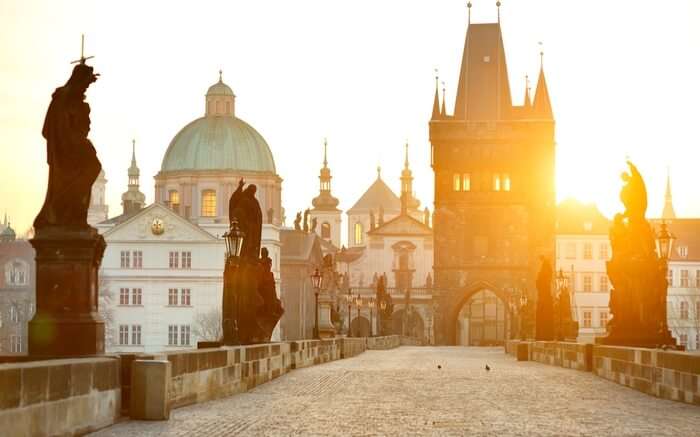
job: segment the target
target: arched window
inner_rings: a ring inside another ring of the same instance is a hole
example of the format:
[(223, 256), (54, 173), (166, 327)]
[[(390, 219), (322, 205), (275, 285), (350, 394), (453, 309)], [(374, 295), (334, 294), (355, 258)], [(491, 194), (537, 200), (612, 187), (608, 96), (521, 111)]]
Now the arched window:
[(453, 174), (453, 191), (460, 191), (461, 189), (461, 179), (460, 174)]
[(464, 173), (462, 176), (462, 190), (466, 192), (471, 190), (471, 178), (469, 173)]
[(358, 222), (354, 226), (354, 238), (355, 244), (362, 244), (364, 235), (363, 228), (362, 224)]
[(28, 279), (29, 269), (27, 263), (18, 259), (14, 259), (16, 260), (11, 261), (5, 265), (5, 273), (6, 283), (11, 286), (22, 286), (27, 285)]
[(201, 217), (216, 217), (216, 207), (217, 209), (216, 200), (216, 192), (213, 190), (203, 190), (201, 197)]
[(179, 212), (180, 202), (179, 192), (176, 190), (170, 190), (168, 194), (168, 199), (171, 209), (175, 211), (175, 212)]
[(327, 222), (323, 222), (321, 225), (321, 237), (328, 240), (331, 239), (331, 225)]

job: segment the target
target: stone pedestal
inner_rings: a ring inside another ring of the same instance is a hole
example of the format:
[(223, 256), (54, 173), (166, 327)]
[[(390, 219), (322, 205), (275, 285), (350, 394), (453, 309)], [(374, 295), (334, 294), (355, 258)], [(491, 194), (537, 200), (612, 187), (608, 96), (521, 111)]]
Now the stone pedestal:
[(133, 420), (168, 420), (170, 415), (169, 388), (172, 366), (169, 360), (136, 360), (132, 363), (131, 376), (131, 395), (129, 416)]
[(331, 314), (332, 298), (326, 293), (320, 293), (318, 298), (319, 302), (319, 336), (322, 338), (330, 338), (335, 337), (336, 331), (331, 319)]
[(37, 232), (37, 236), (30, 241), (36, 252), (37, 283), (36, 290), (36, 312), (28, 327), (28, 351), (30, 356), (47, 357), (71, 357), (104, 354), (104, 323), (98, 312), (98, 271), (106, 245), (102, 236), (92, 228), (78, 231), (61, 229), (42, 229)]

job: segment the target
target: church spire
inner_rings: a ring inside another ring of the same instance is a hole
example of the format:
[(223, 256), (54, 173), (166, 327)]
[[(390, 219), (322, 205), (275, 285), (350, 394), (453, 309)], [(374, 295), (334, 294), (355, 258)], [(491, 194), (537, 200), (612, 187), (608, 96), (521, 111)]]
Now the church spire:
[(139, 190), (140, 171), (137, 165), (135, 154), (135, 138), (132, 142), (132, 155), (131, 164), (128, 170), (128, 189), (122, 196), (123, 214), (127, 214), (141, 210), (145, 204), (145, 195)]
[(543, 59), (544, 53), (541, 48), (540, 53), (541, 62), (539, 75), (533, 105), (533, 114), (535, 118), (550, 120), (553, 120), (553, 113), (546, 83), (545, 75), (543, 67)]
[(404, 168), (401, 173), (401, 193), (400, 197), (401, 207), (401, 214), (406, 215), (410, 209), (412, 210), (418, 208), (420, 204), (413, 196), (412, 184), (413, 180), (412, 172), (410, 169), (408, 155), (408, 140), (405, 144), (405, 151)]
[(436, 72), (435, 79), (435, 90), (431, 121), (432, 120), (436, 120), (440, 118), (439, 90), (438, 85), (439, 77), (437, 73), (437, 69), (434, 71)]
[(530, 96), (530, 90), (529, 77), (526, 73), (525, 78), (525, 95), (524, 108), (529, 109), (531, 108), (532, 104)]
[(319, 180), (319, 195), (312, 200), (312, 204), (315, 210), (335, 210), (339, 203), (339, 200), (331, 195), (331, 181), (332, 177), (330, 168), (328, 167), (327, 152), (327, 139), (324, 138), (323, 166), (320, 171)]
[(446, 97), (445, 99), (446, 92), (445, 87), (445, 83), (446, 82), (442, 81), (442, 99), (441, 116), (444, 118), (446, 118), (447, 114), (446, 113)]
[(676, 216), (672, 201), (671, 185), (670, 176), (670, 169), (667, 168), (667, 176), (665, 196), (665, 201), (662, 216), (663, 219), (675, 219)]

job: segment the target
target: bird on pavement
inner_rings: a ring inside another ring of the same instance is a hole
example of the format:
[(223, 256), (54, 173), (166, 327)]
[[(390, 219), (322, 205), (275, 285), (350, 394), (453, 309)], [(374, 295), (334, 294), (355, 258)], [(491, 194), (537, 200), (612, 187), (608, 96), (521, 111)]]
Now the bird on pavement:
[(485, 366), (485, 369), (486, 371), (490, 371), (491, 369), (487, 363)]
[(442, 368), (441, 365), (437, 365), (437, 368), (440, 369)]

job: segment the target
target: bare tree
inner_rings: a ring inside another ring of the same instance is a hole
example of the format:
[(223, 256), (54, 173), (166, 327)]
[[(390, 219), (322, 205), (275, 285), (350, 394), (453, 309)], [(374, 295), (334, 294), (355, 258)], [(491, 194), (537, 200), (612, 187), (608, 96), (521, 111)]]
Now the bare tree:
[[(667, 316), (668, 326), (675, 338), (680, 340), (682, 334), (686, 336), (686, 348), (689, 350), (694, 350), (700, 338), (700, 295), (696, 294), (674, 294), (668, 296), (667, 309)], [(692, 338), (691, 333), (694, 333), (696, 342), (692, 342)], [(685, 303), (685, 310), (680, 308)]]
[(222, 315), (221, 310), (217, 308), (213, 308), (207, 312), (197, 312), (193, 319), (193, 326), (192, 331), (195, 337), (200, 341), (219, 341), (223, 336), (222, 325), (221, 327)]
[(104, 321), (105, 325), (105, 348), (108, 349), (116, 344), (116, 333), (114, 324), (115, 320), (114, 314), (115, 294), (109, 287), (109, 281), (104, 276), (103, 272), (100, 270), (99, 277), (98, 291), (99, 295), (98, 310), (100, 315)]

